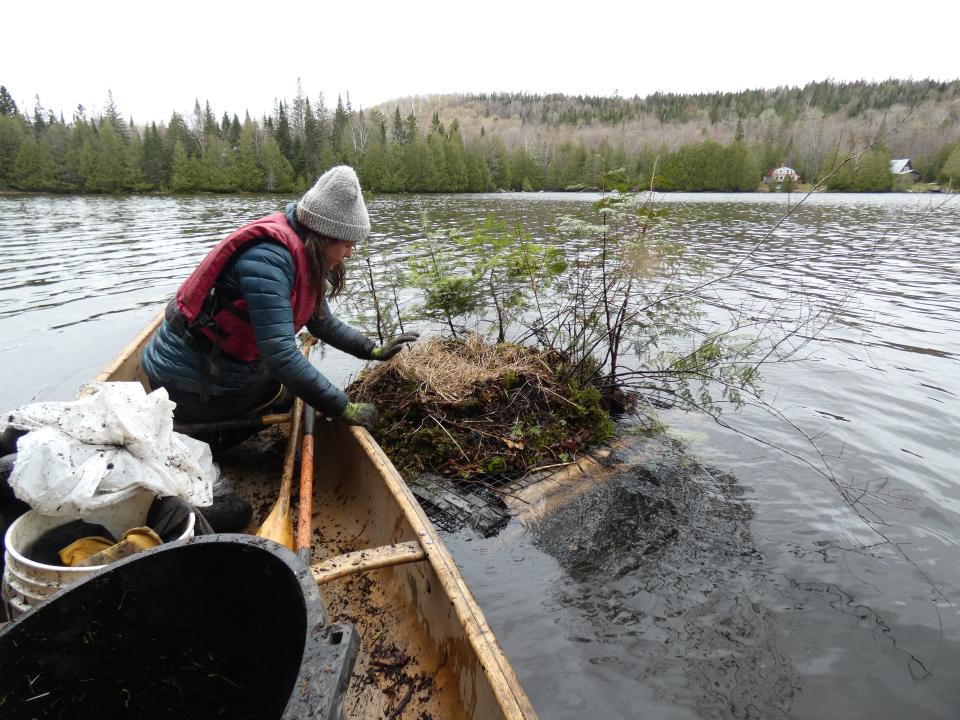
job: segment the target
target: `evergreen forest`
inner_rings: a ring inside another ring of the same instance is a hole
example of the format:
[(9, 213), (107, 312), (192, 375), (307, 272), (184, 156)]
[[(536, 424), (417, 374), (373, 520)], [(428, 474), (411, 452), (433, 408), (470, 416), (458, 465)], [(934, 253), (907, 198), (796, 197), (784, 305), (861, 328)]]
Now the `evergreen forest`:
[[(254, 118), (217, 111), (197, 99), (192, 114), (173, 112), (165, 123), (138, 124), (124, 115), (109, 92), (103, 112), (91, 117), (81, 104), (69, 116), (43, 106), (38, 95), (32, 109), (19, 107), (6, 87), (0, 85), (0, 190), (10, 192), (89, 193), (300, 192), (331, 165), (348, 164), (356, 168), (366, 189), (376, 193), (598, 190), (598, 179), (612, 168), (623, 168), (635, 187), (671, 191), (752, 191), (765, 188), (764, 177), (783, 164), (796, 170), (801, 188), (823, 180), (823, 188), (836, 191), (877, 191), (955, 188), (960, 180), (960, 81), (890, 81), (841, 83), (827, 81), (767, 90), (689, 95), (658, 93), (642, 98), (514, 94), (420, 96), (396, 100), (367, 110), (353, 108), (348, 97), (329, 109), (322, 95), (312, 100), (298, 87), (293, 100), (276, 100), (272, 114)], [(889, 162), (895, 158), (911, 159), (914, 175), (893, 176)], [(793, 180), (781, 188), (794, 190)]]

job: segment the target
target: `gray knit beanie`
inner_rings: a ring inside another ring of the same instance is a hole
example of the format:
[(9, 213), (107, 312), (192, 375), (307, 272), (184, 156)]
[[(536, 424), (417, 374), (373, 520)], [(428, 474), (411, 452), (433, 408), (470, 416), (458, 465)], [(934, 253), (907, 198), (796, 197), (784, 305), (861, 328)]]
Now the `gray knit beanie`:
[(322, 235), (341, 240), (358, 241), (364, 240), (370, 229), (369, 219), (358, 178), (354, 170), (347, 166), (336, 166), (325, 172), (307, 192), (299, 200), (296, 211), (296, 219), (306, 227)]

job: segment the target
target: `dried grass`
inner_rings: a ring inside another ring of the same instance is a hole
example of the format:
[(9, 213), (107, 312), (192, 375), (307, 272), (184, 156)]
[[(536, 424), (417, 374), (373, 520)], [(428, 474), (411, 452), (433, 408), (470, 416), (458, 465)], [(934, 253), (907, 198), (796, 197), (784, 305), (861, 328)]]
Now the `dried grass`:
[(359, 377), (354, 387), (363, 395), (368, 394), (363, 390), (376, 385), (385, 374), (394, 374), (416, 385), (420, 396), (434, 397), (447, 404), (455, 404), (467, 399), (478, 385), (499, 381), (511, 375), (534, 377), (547, 387), (555, 384), (554, 375), (545, 363), (541, 354), (529, 348), (505, 343), (489, 344), (478, 334), (470, 334), (462, 342), (435, 338), (421, 341), (398, 355), (390, 362), (379, 364), (368, 369)]

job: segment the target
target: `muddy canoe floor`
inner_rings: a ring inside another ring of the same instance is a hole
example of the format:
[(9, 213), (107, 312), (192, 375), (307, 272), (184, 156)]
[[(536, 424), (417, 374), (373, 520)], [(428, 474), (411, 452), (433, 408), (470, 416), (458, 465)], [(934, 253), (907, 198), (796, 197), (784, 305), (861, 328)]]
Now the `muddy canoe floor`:
[[(360, 635), (360, 648), (344, 705), (346, 717), (415, 718), (426, 720), (457, 717), (462, 714), (454, 679), (446, 673), (427, 634), (429, 629), (421, 626), (402, 604), (389, 581), (391, 570), (387, 569), (334, 581), (319, 588), (331, 623), (352, 622)], [(235, 491), (251, 502), (255, 513), (247, 532), (255, 533), (261, 520), (266, 517), (276, 500), (286, 438), (278, 428), (261, 433), (220, 459), (221, 471)], [(362, 528), (347, 527), (323, 512), (323, 493), (319, 490), (314, 500), (313, 562), (368, 546)], [(452, 683), (451, 692), (443, 692), (445, 686)]]

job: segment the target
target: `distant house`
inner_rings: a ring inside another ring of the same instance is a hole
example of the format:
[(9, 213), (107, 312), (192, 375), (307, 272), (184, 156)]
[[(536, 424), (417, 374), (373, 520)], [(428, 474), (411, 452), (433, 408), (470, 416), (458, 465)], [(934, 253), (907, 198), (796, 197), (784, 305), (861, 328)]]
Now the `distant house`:
[(792, 168), (785, 166), (781, 166), (771, 170), (764, 176), (764, 182), (769, 185), (775, 186), (778, 190), (787, 179), (791, 180), (794, 186), (798, 185), (801, 181), (800, 176)]
[(890, 161), (890, 170), (893, 175), (898, 176), (910, 176), (911, 180), (915, 181), (919, 179), (919, 174), (912, 168), (911, 159), (894, 159)]

